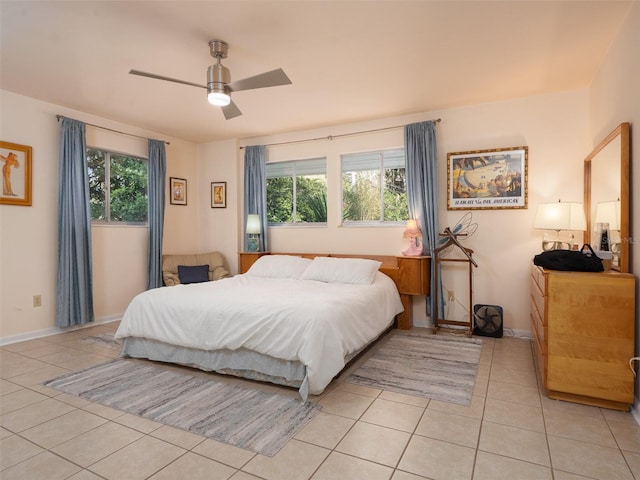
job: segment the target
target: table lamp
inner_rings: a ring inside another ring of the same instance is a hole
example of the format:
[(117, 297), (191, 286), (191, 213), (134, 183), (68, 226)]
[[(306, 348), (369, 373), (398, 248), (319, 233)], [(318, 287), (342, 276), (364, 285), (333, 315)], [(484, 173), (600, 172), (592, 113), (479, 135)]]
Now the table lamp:
[(543, 203), (538, 206), (533, 226), (537, 229), (556, 231), (556, 237), (552, 239), (543, 238), (542, 246), (543, 250), (572, 249), (573, 235), (572, 233), (571, 242), (560, 241), (560, 230), (571, 231), (582, 231), (586, 230), (586, 219), (582, 203), (561, 202), (560, 200), (557, 202)]
[(410, 242), (409, 247), (401, 253), (405, 256), (417, 256), (422, 255), (422, 233), (420, 229), (417, 224), (417, 220), (413, 219), (409, 219), (407, 222), (405, 231), (403, 233), (403, 238), (409, 238)]
[(250, 252), (255, 252), (259, 251), (260, 242), (259, 241), (260, 234), (261, 232), (259, 215), (255, 214), (249, 214), (247, 217), (246, 232), (249, 236), (247, 243), (247, 250)]
[(595, 226), (593, 230), (593, 237), (591, 240), (594, 247), (600, 250), (610, 251), (614, 252), (619, 251), (620, 209), (620, 200), (612, 201), (602, 202), (596, 203), (595, 218)]

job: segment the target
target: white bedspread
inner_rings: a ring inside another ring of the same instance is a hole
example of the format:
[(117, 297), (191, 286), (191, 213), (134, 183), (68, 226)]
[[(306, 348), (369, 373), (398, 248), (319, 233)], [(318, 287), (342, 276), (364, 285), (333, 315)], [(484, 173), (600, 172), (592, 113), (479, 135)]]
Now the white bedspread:
[(212, 350), (245, 348), (280, 359), (298, 361), (306, 366), (310, 393), (318, 395), (343, 368), (345, 356), (360, 349), (383, 332), (403, 309), (395, 284), (388, 276), (378, 272), (372, 285), (327, 283), (308, 280), (272, 279), (241, 275), (212, 282), (158, 288), (141, 293), (132, 300), (125, 313), (116, 334), (116, 338), (135, 337), (146, 338), (184, 347)]

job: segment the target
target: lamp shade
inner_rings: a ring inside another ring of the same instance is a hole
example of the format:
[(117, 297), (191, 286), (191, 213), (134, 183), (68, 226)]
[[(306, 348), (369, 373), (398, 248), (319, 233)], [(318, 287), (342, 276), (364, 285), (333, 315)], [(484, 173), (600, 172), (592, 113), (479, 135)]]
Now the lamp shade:
[(620, 230), (620, 200), (615, 201), (601, 202), (596, 204), (595, 221), (597, 223), (607, 223), (610, 230)]
[(260, 227), (260, 222), (259, 215), (255, 214), (250, 214), (247, 216), (246, 233), (249, 234), (261, 234)]
[(420, 229), (417, 224), (417, 220), (413, 219), (409, 219), (407, 222), (405, 231), (403, 233), (403, 238), (414, 238), (421, 237), (422, 233)]
[(534, 228), (548, 230), (577, 230), (582, 231), (586, 230), (586, 219), (582, 203), (558, 202), (552, 203), (541, 203), (538, 207), (534, 221)]

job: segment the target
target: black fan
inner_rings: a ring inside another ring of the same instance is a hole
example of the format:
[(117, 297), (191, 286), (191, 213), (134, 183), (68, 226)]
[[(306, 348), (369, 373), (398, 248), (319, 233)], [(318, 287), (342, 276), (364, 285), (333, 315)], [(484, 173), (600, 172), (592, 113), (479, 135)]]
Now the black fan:
[(474, 305), (474, 325), (473, 333), (474, 335), (498, 338), (503, 337), (503, 310), (501, 306), (493, 305)]

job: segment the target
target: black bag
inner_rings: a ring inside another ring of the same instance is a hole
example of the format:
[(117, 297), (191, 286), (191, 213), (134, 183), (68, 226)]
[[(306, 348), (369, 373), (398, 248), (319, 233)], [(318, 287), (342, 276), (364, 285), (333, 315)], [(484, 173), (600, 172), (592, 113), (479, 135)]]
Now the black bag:
[[(589, 244), (584, 244), (580, 251), (574, 250), (554, 250), (542, 252), (534, 257), (534, 264), (547, 269), (565, 271), (600, 272), (604, 271), (602, 260), (597, 256)], [(584, 252), (587, 247), (588, 251)]]

